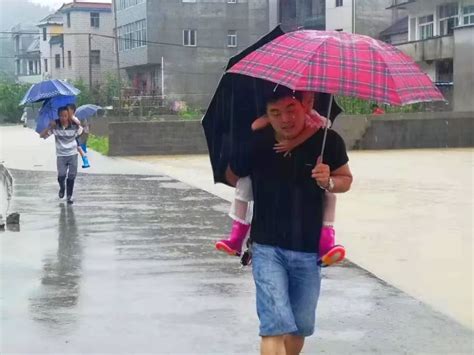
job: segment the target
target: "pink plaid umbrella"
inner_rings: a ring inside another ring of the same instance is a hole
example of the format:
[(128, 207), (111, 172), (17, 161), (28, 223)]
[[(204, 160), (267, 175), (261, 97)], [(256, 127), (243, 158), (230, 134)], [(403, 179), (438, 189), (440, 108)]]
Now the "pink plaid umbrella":
[(334, 31), (301, 30), (284, 34), (249, 54), (229, 69), (228, 72), (242, 74), (271, 81), (294, 90), (324, 92), (344, 96), (351, 96), (392, 105), (402, 105), (420, 102), (445, 100), (443, 96), (435, 86), (427, 74), (423, 73), (411, 58), (393, 46), (366, 36)]
[[(423, 73), (411, 58), (393, 46), (366, 36), (335, 31), (300, 30), (282, 35), (252, 52), (230, 68), (227, 72), (247, 75), (280, 84), (296, 91), (313, 91), (372, 100), (381, 103), (396, 105), (402, 105), (420, 102), (445, 100), (443, 96), (435, 86), (427, 74)], [(327, 131), (326, 125), (322, 146), (321, 157), (324, 153)]]

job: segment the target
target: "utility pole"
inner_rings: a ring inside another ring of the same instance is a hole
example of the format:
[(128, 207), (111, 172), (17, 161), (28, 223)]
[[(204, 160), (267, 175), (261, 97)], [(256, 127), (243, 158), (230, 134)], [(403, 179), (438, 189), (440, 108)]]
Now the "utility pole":
[(91, 42), (91, 38), (92, 36), (90, 32), (88, 35), (88, 42), (89, 60), (89, 89), (92, 93), (92, 61)]
[(114, 14), (114, 30), (115, 34), (114, 35), (115, 39), (116, 57), (117, 74), (118, 86), (118, 93), (119, 99), (118, 103), (119, 109), (119, 116), (121, 116), (122, 99), (121, 86), (120, 62), (118, 39), (117, 18), (117, 9), (116, 0), (113, 0)]

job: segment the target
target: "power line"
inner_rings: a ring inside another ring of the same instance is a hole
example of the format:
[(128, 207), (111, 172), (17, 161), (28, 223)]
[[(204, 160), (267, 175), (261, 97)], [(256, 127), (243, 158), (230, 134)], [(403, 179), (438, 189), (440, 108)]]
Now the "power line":
[[(153, 41), (146, 40), (140, 39), (134, 39), (121, 36), (114, 36), (92, 33), (64, 33), (60, 34), (54, 33), (47, 33), (53, 36), (81, 35), (89, 35), (89, 34), (93, 36), (119, 40), (120, 41), (122, 40), (126, 42), (137, 42), (144, 43), (152, 45), (165, 46), (171, 46), (183, 48), (193, 48), (216, 49), (226, 49), (230, 48), (225, 45), (221, 46), (208, 46), (202, 45), (190, 46), (186, 46), (182, 44), (165, 42)], [(22, 34), (32, 34), (37, 35), (41, 37), (42, 33), (36, 32), (16, 32), (0, 31), (0, 34), (12, 34), (16, 33), (21, 35)], [(234, 50), (238, 49), (238, 47), (230, 47)]]

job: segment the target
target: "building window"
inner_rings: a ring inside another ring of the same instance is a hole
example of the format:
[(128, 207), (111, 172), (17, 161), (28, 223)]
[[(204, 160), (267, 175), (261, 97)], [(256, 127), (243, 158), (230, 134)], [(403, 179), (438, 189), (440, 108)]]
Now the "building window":
[(227, 3), (232, 4), (238, 3), (237, 2), (237, 0), (227, 0)]
[(100, 13), (90, 13), (90, 23), (91, 27), (99, 28), (100, 24)]
[(442, 60), (439, 60), (435, 62), (436, 72), (436, 82), (448, 83), (452, 83), (453, 81), (453, 60), (451, 59), (446, 59)]
[(183, 46), (196, 46), (197, 40), (197, 30), (185, 29), (187, 30), (183, 30)]
[(135, 22), (122, 26), (117, 29), (117, 33), (119, 38), (119, 51), (129, 50), (134, 48), (143, 47), (147, 45), (147, 24), (146, 20), (141, 20), (136, 22)]
[(230, 47), (237, 47), (237, 34), (235, 30), (230, 30), (228, 31), (227, 40), (227, 46)]
[(48, 60), (46, 59), (44, 59), (44, 72), (48, 72)]
[(47, 39), (47, 29), (48, 28), (44, 27), (42, 29), (42, 35), (43, 41), (46, 41)]
[(67, 16), (67, 26), (68, 28), (71, 27), (71, 22), (70, 13), (68, 12), (66, 16)]
[(433, 15), (429, 15), (427, 16), (419, 17), (418, 21), (419, 35), (419, 39), (422, 39), (421, 40), (433, 37)]
[(61, 66), (61, 59), (60, 54), (56, 54), (55, 57), (55, 68), (60, 68)]
[(462, 13), (463, 21), (463, 25), (465, 25), (474, 24), (474, 5), (470, 5), (468, 6), (464, 6), (463, 9), (463, 15)]
[(28, 61), (28, 73), (26, 74), (30, 75), (33, 75), (34, 73), (34, 66), (33, 61), (29, 60), (31, 61)]
[(334, 6), (338, 7), (342, 7), (343, 5), (343, 0), (336, 0), (336, 5)]
[(68, 56), (68, 66), (71, 67), (72, 65), (72, 56), (71, 51), (69, 51), (67, 52)]
[(118, 7), (117, 10), (123, 10), (127, 8), (131, 7), (144, 2), (146, 0), (121, 0), (117, 1), (117, 3)]
[(90, 55), (90, 60), (92, 65), (100, 65), (100, 50), (91, 50)]
[(439, 6), (439, 35), (443, 36), (444, 35), (452, 35), (454, 27), (458, 26), (459, 22), (458, 11), (458, 3), (451, 3), (445, 5)]

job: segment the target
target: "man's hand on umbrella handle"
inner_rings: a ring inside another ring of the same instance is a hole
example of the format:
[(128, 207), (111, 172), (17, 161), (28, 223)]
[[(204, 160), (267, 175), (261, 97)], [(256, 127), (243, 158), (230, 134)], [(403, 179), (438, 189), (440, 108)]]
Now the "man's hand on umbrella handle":
[(329, 185), (330, 170), (329, 165), (319, 162), (312, 171), (312, 178), (314, 178), (319, 186), (323, 188), (327, 188)]

